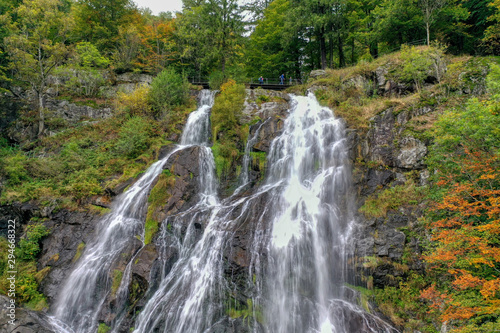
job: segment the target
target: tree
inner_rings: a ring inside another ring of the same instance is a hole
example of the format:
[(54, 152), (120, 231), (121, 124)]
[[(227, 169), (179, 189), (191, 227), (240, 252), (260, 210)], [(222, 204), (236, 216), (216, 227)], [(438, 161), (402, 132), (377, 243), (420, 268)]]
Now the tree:
[(263, 74), (266, 77), (278, 77), (281, 72), (288, 72), (291, 61), (293, 64), (293, 57), (287, 51), (285, 40), (285, 22), (290, 10), (290, 0), (274, 0), (264, 12), (263, 18), (257, 21), (255, 31), (251, 34), (246, 51), (247, 69), (251, 77), (258, 77)]
[(374, 25), (375, 30), (379, 37), (379, 40), (386, 43), (388, 48), (386, 51), (391, 52), (398, 49), (403, 43), (412, 43), (420, 39), (423, 39), (425, 31), (421, 28), (422, 22), (422, 14), (417, 5), (417, 0), (383, 0), (381, 4), (374, 9), (373, 14), (377, 19)]
[(75, 28), (73, 33), (78, 40), (87, 41), (97, 46), (100, 51), (104, 51), (109, 54), (113, 49), (117, 40), (121, 27), (131, 22), (136, 9), (134, 3), (129, 0), (80, 0), (73, 5), (73, 14), (75, 21)]
[(65, 44), (72, 22), (68, 15), (60, 10), (61, 0), (26, 0), (15, 10), (18, 18), (17, 22), (11, 24), (12, 35), (5, 39), (6, 47), (12, 62), (10, 66), (16, 79), (30, 85), (37, 97), (39, 113), (39, 135), (43, 133), (44, 127), (44, 100), (46, 92), (48, 78), (57, 65), (61, 64), (68, 53), (68, 48)]
[(454, 332), (493, 332), (500, 329), (498, 314), (500, 310), (500, 170), (500, 119), (498, 115), (500, 95), (498, 80), (500, 76), (500, 68), (494, 65), (487, 79), (493, 99), (485, 101), (472, 98), (464, 108), (447, 111), (436, 123), (435, 134), (436, 142), (428, 162), (438, 178), (435, 196), (437, 200), (429, 217), (429, 227), (432, 233), (432, 242), (424, 257), (430, 270), (441, 278), (428, 288), (421, 295), (441, 317), (443, 321), (453, 321)]
[(428, 47), (430, 44), (430, 29), (431, 25), (435, 22), (437, 16), (442, 8), (446, 6), (448, 0), (419, 0), (419, 7), (421, 8), (423, 15), (423, 20), (425, 25), (427, 38), (426, 38)]
[(492, 25), (488, 26), (484, 32), (484, 36), (482, 40), (483, 46), (488, 54), (500, 55), (500, 0), (495, 0), (491, 2), (490, 6), (493, 10), (493, 13), (489, 16), (487, 20), (493, 23)]
[(182, 14), (176, 19), (175, 30), (175, 36), (179, 51), (182, 63), (189, 63), (193, 64), (198, 75), (206, 75), (217, 68), (225, 74), (227, 66), (233, 62), (241, 46), (244, 27), (237, 0), (185, 0)]
[(381, 2), (380, 0), (350, 0), (348, 3), (348, 15), (350, 36), (349, 37), (351, 44), (351, 62), (354, 63), (355, 45), (355, 41), (360, 42), (373, 58), (377, 58), (379, 54), (378, 47), (379, 38), (374, 27), (376, 18), (374, 15), (374, 11)]

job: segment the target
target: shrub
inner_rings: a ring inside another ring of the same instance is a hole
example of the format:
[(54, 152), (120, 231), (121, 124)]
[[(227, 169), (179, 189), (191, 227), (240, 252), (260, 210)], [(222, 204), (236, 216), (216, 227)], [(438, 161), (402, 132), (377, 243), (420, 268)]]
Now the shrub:
[(149, 100), (155, 112), (161, 112), (165, 111), (169, 108), (186, 104), (189, 98), (189, 83), (185, 76), (181, 75), (171, 68), (167, 68), (158, 74), (158, 76), (154, 78), (151, 84), (151, 88), (148, 95)]
[(145, 119), (140, 117), (133, 117), (124, 124), (119, 133), (119, 139), (116, 144), (116, 148), (118, 152), (125, 155), (129, 158), (136, 158), (147, 149), (150, 147), (150, 140), (152, 133), (151, 123)]
[(100, 92), (100, 88), (106, 84), (106, 81), (101, 72), (95, 69), (91, 68), (78, 68), (73, 70), (73, 74), (70, 79), (66, 82), (65, 87), (71, 95), (76, 96), (97, 97)]
[(118, 92), (116, 102), (116, 106), (119, 111), (128, 115), (133, 116), (148, 115), (152, 115), (152, 110), (149, 97), (150, 91), (150, 87), (143, 85), (137, 87), (132, 93), (128, 94), (122, 92)]
[(40, 251), (39, 241), (50, 233), (48, 229), (42, 224), (33, 224), (27, 226), (27, 231), (25, 237), (19, 241), (19, 250), (18, 257), (23, 260), (34, 260)]
[(219, 90), (224, 83), (225, 81), (225, 77), (223, 72), (221, 71), (215, 71), (211, 73), (209, 77), (209, 85), (212, 90)]
[(109, 66), (110, 61), (106, 57), (102, 56), (96, 47), (92, 43), (88, 42), (79, 42), (76, 46), (76, 53), (75, 60), (77, 64), (83, 67), (88, 67), (105, 68)]
[(440, 82), (445, 71), (446, 67), (443, 48), (439, 46), (425, 47), (419, 47), (403, 45), (401, 51), (402, 66), (395, 73), (403, 80), (409, 82), (414, 81), (417, 90), (420, 91), (426, 78), (431, 75), (435, 76), (438, 82)]

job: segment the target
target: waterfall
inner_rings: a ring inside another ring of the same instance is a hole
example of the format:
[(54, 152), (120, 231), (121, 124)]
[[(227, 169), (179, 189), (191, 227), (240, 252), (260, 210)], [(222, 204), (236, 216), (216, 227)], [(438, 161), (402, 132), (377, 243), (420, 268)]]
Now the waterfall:
[(363, 332), (397, 332), (376, 317), (366, 314), (354, 304), (349, 303), (348, 298), (354, 293), (346, 287), (348, 267), (347, 260), (352, 251), (352, 235), (355, 224), (350, 168), (345, 141), (344, 126), (341, 120), (334, 117), (331, 110), (320, 106), (313, 95), (305, 97), (294, 97), (289, 117), (285, 120), (283, 133), (273, 141), (268, 158), (269, 171), (267, 185), (279, 185), (271, 203), (274, 208), (268, 232), (269, 236), (267, 266), (263, 283), (264, 294), (259, 298), (264, 308), (266, 331), (276, 333), (303, 333), (307, 332), (336, 333)]
[[(152, 165), (140, 180), (118, 199), (111, 213), (103, 219), (97, 239), (89, 245), (65, 285), (56, 307), (53, 322), (60, 332), (82, 333), (95, 331), (100, 310), (110, 291), (109, 274), (115, 259), (136, 236), (143, 233), (147, 195), (153, 181), (174, 152), (194, 146), (199, 147), (199, 193), (191, 207), (169, 216), (163, 221), (155, 244), (163, 267), (160, 278), (148, 292), (144, 305), (135, 319), (134, 333), (197, 333), (227, 332), (230, 324), (232, 332), (279, 333), (396, 333), (395, 329), (356, 304), (356, 293), (346, 286), (349, 271), (348, 260), (352, 252), (353, 234), (356, 227), (350, 169), (343, 122), (335, 117), (330, 109), (320, 106), (313, 94), (303, 97), (292, 96), (291, 106), (281, 134), (273, 140), (267, 159), (268, 171), (263, 184), (242, 194), (241, 189), (248, 181), (248, 173), (242, 176), (240, 188), (230, 198), (218, 199), (214, 160), (209, 144), (210, 136), (210, 112), (215, 92), (202, 91), (200, 107), (190, 115), (183, 133), (181, 143), (172, 154)], [(247, 171), (251, 148), (259, 134), (262, 124), (247, 143), (243, 168)], [(126, 293), (129, 279), (125, 275), (117, 294)], [(169, 255), (176, 252), (176, 263), (170, 262)], [(111, 332), (118, 332), (116, 324)], [(127, 265), (124, 275), (130, 271)]]
[[(110, 291), (110, 275), (113, 265), (129, 244), (133, 243), (137, 237), (143, 238), (144, 230), (144, 220), (147, 207), (147, 200), (151, 184), (161, 172), (164, 165), (171, 155), (189, 145), (207, 143), (209, 136), (209, 113), (214, 100), (214, 93), (207, 90), (201, 91), (200, 107), (191, 114), (183, 132), (181, 145), (178, 146), (164, 158), (150, 166), (143, 176), (128, 190), (115, 201), (111, 213), (105, 216), (99, 224), (96, 238), (92, 243), (88, 244), (77, 264), (67, 279), (53, 310), (53, 315), (50, 319), (55, 329), (60, 332), (88, 333), (97, 330), (99, 313)], [(201, 194), (205, 200), (212, 202), (216, 187), (213, 172), (214, 167), (213, 162), (207, 155), (211, 155), (210, 149), (206, 147), (201, 155), (201, 168), (208, 179), (201, 185), (205, 190)], [(126, 290), (129, 279), (125, 276), (118, 291)], [(131, 259), (124, 274), (128, 273)], [(116, 304), (119, 311), (120, 305)]]
[[(398, 332), (381, 320), (367, 313), (349, 300), (350, 290), (344, 286), (354, 221), (350, 188), (350, 169), (345, 146), (344, 127), (340, 120), (334, 118), (331, 110), (320, 106), (312, 94), (306, 97), (294, 97), (289, 117), (285, 122), (283, 134), (273, 141), (268, 158), (269, 171), (265, 184), (243, 198), (238, 192), (222, 201), (209, 204), (201, 202), (191, 209), (168, 218), (164, 223), (158, 246), (167, 250), (173, 244), (179, 248), (180, 258), (161, 282), (160, 286), (144, 307), (137, 320), (134, 333), (224, 332), (223, 323), (229, 312), (235, 290), (231, 280), (227, 278), (227, 249), (231, 247), (236, 230), (246, 228), (251, 229), (251, 257), (246, 278), (249, 291), (253, 289), (253, 295), (247, 294), (246, 325), (252, 321), (253, 331), (274, 333), (285, 332), (365, 333)], [(182, 225), (197, 225), (205, 226), (201, 238), (189, 233), (183, 238), (179, 231)], [(166, 222), (173, 227), (173, 234), (166, 229)]]

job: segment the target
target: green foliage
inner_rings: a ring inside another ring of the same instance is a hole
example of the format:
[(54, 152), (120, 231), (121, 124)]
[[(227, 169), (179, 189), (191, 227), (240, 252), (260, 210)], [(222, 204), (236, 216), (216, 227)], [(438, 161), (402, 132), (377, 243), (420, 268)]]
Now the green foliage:
[(104, 323), (100, 323), (98, 327), (98, 329), (97, 333), (107, 333), (112, 329)]
[(412, 331), (416, 330), (427, 333), (439, 333), (434, 325), (434, 321), (438, 318), (428, 314), (429, 309), (422, 301), (420, 297), (421, 290), (427, 286), (429, 279), (412, 271), (405, 281), (399, 281), (398, 287), (387, 286), (382, 289), (375, 289), (371, 298), (378, 305), (381, 312), (390, 319), (395, 324), (406, 329), (404, 331)]
[(105, 68), (109, 65), (110, 61), (106, 57), (102, 56), (98, 49), (90, 42), (80, 42), (76, 44), (76, 53), (75, 62), (82, 67), (86, 67)]
[[(40, 311), (48, 307), (47, 302), (43, 294), (38, 291), (38, 285), (45, 275), (41, 275), (42, 271), (37, 274), (36, 263), (32, 254), (39, 250), (38, 241), (34, 240), (38, 237), (42, 238), (46, 231), (35, 225), (30, 225), (26, 239), (31, 235), (31, 244), (24, 242), (22, 249), (16, 247), (16, 265), (14, 270), (17, 271), (16, 278), (16, 288), (15, 299), (17, 303), (36, 311)], [(6, 295), (9, 293), (10, 285), (8, 278), (12, 275), (8, 272), (13, 270), (8, 265), (9, 243), (5, 237), (0, 237), (0, 252), (4, 254), (0, 258), (0, 293)], [(46, 268), (44, 272), (48, 272), (50, 268)]]
[(179, 74), (172, 68), (167, 68), (158, 74), (151, 83), (151, 88), (148, 95), (149, 100), (153, 108), (157, 113), (169, 111), (170, 108), (177, 106), (181, 106), (187, 103), (189, 96), (189, 84), (185, 76)]
[(262, 75), (267, 78), (278, 78), (282, 72), (290, 72), (295, 64), (294, 59), (292, 43), (288, 39), (289, 36), (285, 36), (286, 30), (285, 22), (290, 10), (290, 1), (286, 0), (276, 0), (271, 2), (264, 12), (264, 17), (258, 21), (254, 32), (250, 37), (248, 48), (246, 50), (247, 71), (250, 76), (256, 79)]
[(27, 261), (35, 259), (40, 251), (39, 241), (44, 237), (50, 234), (50, 231), (42, 224), (32, 224), (27, 226), (26, 234), (25, 237), (20, 240), (19, 244), (19, 248), (18, 257), (23, 260)]
[(101, 51), (109, 51), (113, 49), (116, 36), (118, 36), (120, 27), (131, 23), (134, 11), (134, 4), (129, 0), (83, 0), (75, 3), (72, 7), (72, 15), (75, 21), (75, 26), (73, 30), (73, 34), (78, 40), (91, 42), (94, 45)]
[(111, 293), (113, 295), (115, 295), (119, 288), (123, 277), (123, 273), (121, 270), (115, 269), (112, 274), (112, 278)]
[(484, 93), (485, 83), (485, 78), (489, 71), (490, 63), (486, 58), (474, 57), (469, 57), (465, 59), (456, 61), (450, 64), (443, 78), (442, 83), (450, 92), (460, 91), (477, 95)]
[(60, 9), (63, 4), (58, 0), (24, 0), (22, 4), (14, 10), (18, 19), (16, 23), (10, 22), (12, 34), (4, 40), (11, 61), (10, 66), (17, 80), (30, 85), (36, 94), (39, 114), (39, 135), (44, 132), (44, 99), (48, 86), (48, 80), (57, 65), (61, 64), (68, 53), (68, 47), (65, 43), (72, 24), (70, 17)]
[(152, 135), (152, 129), (151, 122), (141, 117), (134, 117), (125, 122), (120, 130), (119, 135), (119, 139), (116, 144), (116, 148), (119, 153), (123, 154), (132, 159), (137, 157), (144, 151), (149, 148), (151, 143), (150, 139)]
[(499, 64), (491, 63), (490, 68), (490, 72), (487, 76), (486, 81), (488, 90), (492, 97), (499, 101), (500, 97), (500, 68)]
[(125, 121), (121, 115), (92, 124), (83, 125), (67, 129), (54, 136), (38, 141), (30, 155), (22, 153), (15, 147), (0, 148), (0, 174), (6, 177), (5, 187), (0, 196), (0, 202), (38, 200), (40, 204), (73, 209), (81, 208), (89, 202), (85, 198), (96, 195), (105, 195), (104, 190), (107, 187), (113, 188), (131, 177), (137, 177), (155, 158), (154, 152), (162, 145), (168, 143), (161, 135), (161, 124), (144, 117), (134, 117)]
[(418, 204), (426, 192), (426, 188), (416, 186), (414, 182), (410, 180), (405, 185), (398, 185), (387, 189), (366, 199), (365, 204), (358, 210), (370, 218), (382, 217), (386, 215), (389, 210), (394, 210), (404, 205), (414, 205)]
[(150, 243), (153, 237), (159, 229), (159, 224), (163, 219), (160, 212), (162, 207), (167, 203), (170, 196), (169, 190), (175, 185), (175, 176), (166, 168), (159, 176), (157, 182), (153, 188), (148, 198), (148, 204), (149, 204), (147, 213), (145, 227), (144, 242), (146, 245)]
[(211, 114), (212, 130), (212, 135), (214, 142), (212, 149), (214, 156), (218, 177), (220, 179), (229, 173), (239, 155), (248, 134), (246, 127), (242, 125), (240, 120), (246, 95), (244, 86), (239, 84), (232, 80), (222, 85), (221, 92), (216, 98)]
[(404, 44), (401, 49), (401, 56), (402, 64), (401, 68), (397, 71), (396, 76), (400, 77), (403, 80), (408, 82), (413, 81), (415, 84), (417, 90), (420, 91), (426, 78), (431, 75), (435, 77), (439, 83), (446, 68), (444, 56), (444, 51), (440, 46), (430, 47), (410, 47)]
[(483, 101), (473, 98), (466, 103), (465, 107), (447, 110), (436, 123), (434, 132), (435, 140), (435, 144), (430, 151), (428, 162), (430, 167), (446, 173), (451, 169), (456, 169), (458, 165), (454, 161), (454, 157), (458, 154), (463, 153), (462, 147), (465, 142), (470, 149), (481, 151), (497, 150), (500, 145), (500, 118), (498, 114), (499, 103), (495, 101)]
[(216, 0), (212, 1), (185, 1), (183, 15), (176, 20), (176, 29), (175, 34), (181, 62), (189, 64), (188, 70), (195, 75), (206, 75), (211, 73), (215, 70), (220, 70), (227, 78), (226, 69), (237, 63), (243, 42), (244, 25), (242, 18), (241, 8), (236, 0)]
[(150, 101), (149, 96), (150, 92), (150, 88), (146, 85), (142, 85), (137, 87), (134, 91), (128, 94), (123, 92), (118, 92), (116, 100), (116, 106), (119, 112), (131, 116), (149, 116), (154, 115)]
[(223, 72), (218, 70), (212, 72), (209, 77), (209, 83), (210, 89), (215, 90), (219, 90), (222, 85), (226, 80), (226, 78)]
[(100, 93), (100, 88), (107, 84), (102, 72), (93, 68), (87, 67), (63, 68), (58, 69), (55, 74), (60, 77), (67, 78), (62, 88), (63, 92), (73, 96), (98, 97)]

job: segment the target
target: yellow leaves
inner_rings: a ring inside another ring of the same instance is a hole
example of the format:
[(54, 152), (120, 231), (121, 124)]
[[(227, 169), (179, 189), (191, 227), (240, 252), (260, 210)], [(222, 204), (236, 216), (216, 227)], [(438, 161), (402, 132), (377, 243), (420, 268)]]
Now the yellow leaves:
[[(498, 278), (493, 280), (487, 281), (484, 283), (482, 288), (479, 292), (487, 299), (489, 299), (495, 296), (500, 289), (500, 278)], [(500, 303), (500, 300), (495, 301)]]

